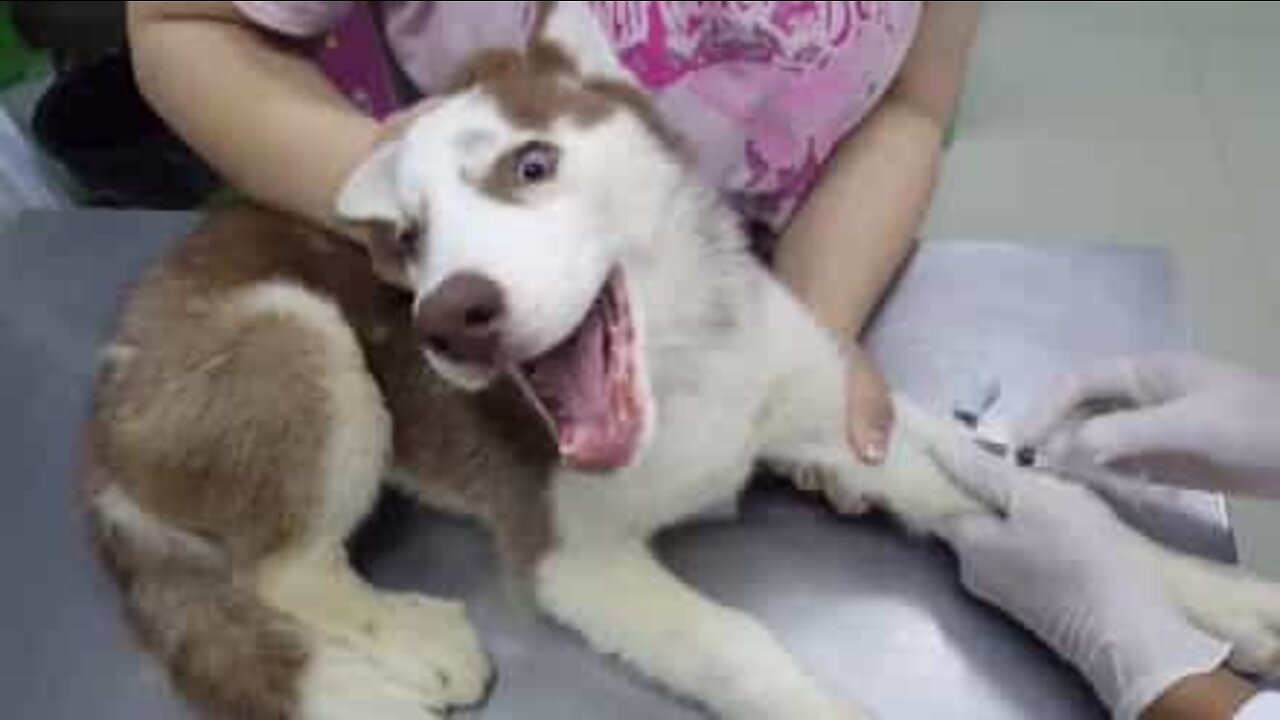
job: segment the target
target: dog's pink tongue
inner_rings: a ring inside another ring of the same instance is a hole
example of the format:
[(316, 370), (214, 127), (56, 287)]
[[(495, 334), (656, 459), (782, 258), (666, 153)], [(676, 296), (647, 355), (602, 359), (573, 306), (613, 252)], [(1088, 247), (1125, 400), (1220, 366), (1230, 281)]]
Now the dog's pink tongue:
[(611, 381), (607, 362), (606, 321), (604, 313), (598, 305), (589, 313), (582, 326), (562, 344), (530, 365), (527, 377), (534, 392), (553, 421), (562, 460), (571, 466), (582, 470), (597, 471), (615, 469), (629, 462), (638, 434), (635, 424), (619, 413), (613, 395), (619, 391)]

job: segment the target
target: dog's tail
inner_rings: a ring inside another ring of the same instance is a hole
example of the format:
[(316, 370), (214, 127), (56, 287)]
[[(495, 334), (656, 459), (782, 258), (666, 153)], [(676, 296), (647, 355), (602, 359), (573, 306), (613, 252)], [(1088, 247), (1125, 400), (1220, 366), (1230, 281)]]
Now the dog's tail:
[(302, 717), (300, 688), (311, 657), (311, 647), (304, 629), (233, 583), (228, 564), (214, 548), (197, 537), (167, 526), (144, 513), (118, 486), (108, 485), (94, 493), (89, 504), (90, 526), (98, 553), (122, 593), (127, 616), (144, 646), (159, 659), (182, 694), (211, 716), (251, 720), (289, 720)]
[(440, 720), (438, 708), (380, 671), (370, 660), (267, 604), (234, 577), (222, 550), (196, 536), (172, 527), (146, 513), (116, 484), (107, 484), (89, 492), (88, 523), (98, 555), (121, 593), (126, 615), (143, 647), (164, 667), (174, 688), (204, 717), (235, 720)]

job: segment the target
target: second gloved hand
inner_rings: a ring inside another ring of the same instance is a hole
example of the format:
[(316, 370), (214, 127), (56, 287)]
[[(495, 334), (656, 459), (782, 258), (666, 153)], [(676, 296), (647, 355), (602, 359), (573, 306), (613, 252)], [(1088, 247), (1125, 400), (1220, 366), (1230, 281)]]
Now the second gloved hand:
[(1225, 660), (1230, 647), (1192, 626), (1183, 615), (1119, 548), (1131, 541), (1130, 532), (1104, 503), (1086, 489), (1037, 472), (1020, 470), (964, 442), (935, 447), (934, 456), (955, 481), (999, 514), (966, 516), (955, 519), (942, 534), (960, 558), (963, 583), (971, 593), (1005, 610), (1079, 670), (1118, 719), (1132, 720), (1180, 679), (1213, 671)]
[(1091, 470), (1137, 463), (1154, 481), (1213, 490), (1280, 496), (1280, 384), (1250, 371), (1193, 356), (1155, 354), (1107, 361), (1064, 376), (1017, 430), (1018, 443), (1037, 448), (1045, 464), (1087, 479)]

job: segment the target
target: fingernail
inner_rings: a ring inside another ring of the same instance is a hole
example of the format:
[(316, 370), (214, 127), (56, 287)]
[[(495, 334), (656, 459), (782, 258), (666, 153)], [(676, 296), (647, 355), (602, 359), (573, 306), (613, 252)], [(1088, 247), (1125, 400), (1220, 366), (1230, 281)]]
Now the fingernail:
[(863, 451), (864, 459), (874, 464), (878, 464), (884, 460), (886, 452), (886, 440), (882, 437), (876, 437), (863, 445)]

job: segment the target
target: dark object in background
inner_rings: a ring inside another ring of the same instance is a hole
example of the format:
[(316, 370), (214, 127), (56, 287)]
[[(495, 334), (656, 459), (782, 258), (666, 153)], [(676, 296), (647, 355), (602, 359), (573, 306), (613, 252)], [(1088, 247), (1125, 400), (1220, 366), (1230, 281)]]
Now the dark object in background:
[(55, 77), (35, 108), (31, 131), (42, 148), (65, 168), (84, 191), (83, 203), (96, 206), (189, 209), (197, 206), (223, 186), (213, 171), (173, 133), (143, 99), (134, 80), (126, 44), (124, 2), (12, 2), (14, 24), (29, 46), (49, 51), (54, 61)]
[(215, 173), (169, 130), (160, 117), (153, 112), (136, 87), (128, 54), (122, 51), (60, 73), (37, 105), (32, 124), (37, 142), (69, 171), (86, 193), (85, 203), (100, 206), (187, 209), (199, 205), (222, 185)]
[(63, 68), (91, 61), (120, 50), (125, 45), (125, 3), (117, 1), (18, 0), (10, 3), (13, 22), (18, 31), (29, 45), (49, 51), (56, 67)]

